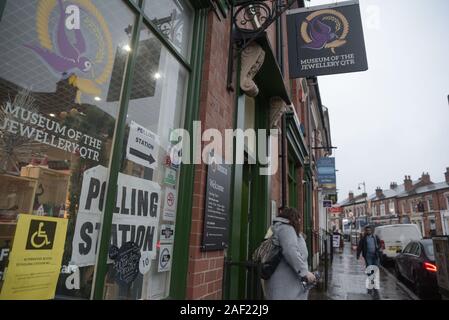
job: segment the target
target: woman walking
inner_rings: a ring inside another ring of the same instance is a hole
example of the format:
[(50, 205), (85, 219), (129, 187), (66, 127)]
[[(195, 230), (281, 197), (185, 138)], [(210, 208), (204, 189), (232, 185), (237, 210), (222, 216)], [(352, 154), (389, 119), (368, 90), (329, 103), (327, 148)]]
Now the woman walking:
[(272, 275), (265, 283), (265, 289), (266, 299), (271, 300), (307, 300), (308, 292), (304, 287), (300, 278), (306, 277), (308, 282), (315, 282), (315, 277), (308, 269), (308, 253), (306, 243), (300, 232), (300, 226), (301, 216), (298, 210), (291, 208), (286, 208), (273, 220), (273, 224), (271, 228), (276, 241), (282, 247), (282, 259)]

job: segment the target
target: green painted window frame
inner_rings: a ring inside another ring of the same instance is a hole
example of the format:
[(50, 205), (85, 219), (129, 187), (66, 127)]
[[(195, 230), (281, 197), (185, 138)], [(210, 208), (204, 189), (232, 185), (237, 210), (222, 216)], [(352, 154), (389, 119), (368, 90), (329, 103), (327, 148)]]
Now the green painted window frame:
[(297, 166), (295, 160), (291, 157), (289, 157), (288, 162), (288, 186), (289, 202), (288, 200), (289, 207), (298, 209), (298, 193), (297, 172)]
[[(122, 0), (135, 14), (135, 26), (131, 39), (131, 48), (137, 48), (140, 31), (143, 25), (149, 28), (153, 33), (176, 59), (182, 65), (189, 71), (189, 80), (184, 124), (184, 128), (193, 136), (193, 121), (198, 119), (202, 65), (204, 50), (207, 16), (208, 10), (201, 7), (197, 1), (189, 0), (195, 12), (190, 61), (186, 60), (162, 34), (144, 13), (145, 0), (139, 0), (135, 2), (131, 0)], [(104, 299), (104, 285), (108, 269), (107, 261), (111, 232), (114, 201), (117, 191), (117, 181), (121, 163), (121, 156), (123, 152), (123, 141), (125, 134), (126, 118), (131, 91), (131, 84), (136, 66), (136, 54), (133, 50), (126, 63), (124, 78), (122, 86), (120, 103), (113, 141), (112, 155), (109, 166), (105, 209), (102, 218), (102, 226), (100, 231), (98, 252), (91, 295), (91, 299), (100, 300)], [(189, 243), (191, 224), (192, 192), (184, 192), (193, 189), (194, 177), (194, 164), (182, 164), (180, 170), (177, 216), (175, 225), (176, 235), (174, 247), (169, 296), (167, 299), (185, 299), (189, 256), (188, 257), (189, 246), (184, 244)]]
[[(184, 127), (193, 137), (193, 121), (198, 119), (202, 65), (204, 50), (207, 17), (209, 4), (204, 1), (188, 0), (195, 12), (190, 61), (186, 60), (162, 34), (144, 13), (145, 0), (122, 0), (135, 15), (135, 27), (131, 39), (131, 47), (136, 49), (138, 42), (140, 29), (144, 23), (170, 52), (190, 73), (187, 92), (186, 113)], [(120, 101), (119, 110), (114, 133), (112, 153), (108, 170), (108, 183), (105, 208), (102, 218), (102, 227), (100, 231), (98, 252), (96, 260), (91, 299), (102, 300), (104, 295), (104, 286), (107, 273), (107, 258), (111, 232), (113, 206), (117, 191), (117, 181), (120, 168), (126, 124), (126, 118), (131, 91), (131, 86), (136, 60), (136, 56), (133, 50), (126, 63)], [(191, 223), (192, 193), (182, 191), (193, 190), (194, 176), (194, 165), (181, 164), (180, 173), (180, 179), (178, 191), (178, 203), (176, 223), (175, 227), (177, 231), (174, 245), (172, 269), (169, 298), (176, 299), (185, 299), (188, 267), (188, 253), (189, 247), (184, 245), (189, 242)], [(2, 16), (7, 0), (0, 0), (0, 21)]]

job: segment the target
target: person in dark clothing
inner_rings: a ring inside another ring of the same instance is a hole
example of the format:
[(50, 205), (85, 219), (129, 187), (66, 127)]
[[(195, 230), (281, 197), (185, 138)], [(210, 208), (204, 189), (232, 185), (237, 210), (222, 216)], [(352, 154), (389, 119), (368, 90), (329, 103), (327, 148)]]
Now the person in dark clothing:
[[(373, 266), (378, 267), (380, 262), (380, 240), (377, 236), (372, 233), (372, 229), (370, 226), (366, 226), (364, 236), (360, 240), (358, 244), (357, 251), (357, 258), (359, 260), (361, 253), (364, 259), (368, 271), (368, 266)], [(378, 287), (371, 288), (367, 284), (368, 294), (373, 294), (378, 297), (379, 293), (378, 292)], [(367, 273), (368, 277), (372, 274), (371, 273)], [(368, 272), (374, 272), (372, 269)], [(376, 277), (378, 277), (378, 271)]]
[(360, 240), (358, 244), (357, 251), (357, 258), (359, 260), (361, 253), (365, 261), (366, 267), (373, 265), (379, 266), (380, 258), (380, 240), (377, 236), (373, 234), (371, 226), (366, 226), (364, 236)]

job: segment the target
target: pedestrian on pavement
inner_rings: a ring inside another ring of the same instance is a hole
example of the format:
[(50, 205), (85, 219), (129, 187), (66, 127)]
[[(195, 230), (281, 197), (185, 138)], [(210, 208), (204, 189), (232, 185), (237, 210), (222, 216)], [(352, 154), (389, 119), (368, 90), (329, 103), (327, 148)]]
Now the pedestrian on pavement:
[[(377, 236), (372, 233), (373, 231), (370, 225), (365, 227), (365, 231), (363, 237), (360, 239), (357, 250), (357, 259), (359, 259), (361, 253), (364, 258), (367, 269), (369, 265), (378, 267), (380, 260), (380, 240)], [(377, 297), (379, 295), (378, 291), (376, 287), (371, 288), (367, 285), (368, 294), (373, 294)], [(367, 271), (372, 273), (367, 273), (368, 277), (375, 271), (366, 269)], [(378, 276), (378, 272), (376, 276)]]
[(357, 258), (359, 260), (361, 253), (365, 261), (366, 267), (372, 265), (379, 266), (380, 258), (380, 240), (377, 236), (372, 233), (373, 232), (372, 227), (368, 225), (365, 228), (365, 232), (363, 236), (360, 240), (358, 244), (357, 251)]
[(315, 275), (308, 271), (308, 252), (306, 243), (300, 231), (300, 227), (301, 215), (299, 211), (293, 208), (284, 208), (281, 212), (273, 221), (271, 229), (278, 242), (282, 249), (282, 259), (271, 277), (265, 281), (265, 291), (266, 299), (271, 300), (307, 300), (308, 296), (308, 291), (302, 283), (301, 278), (305, 277), (310, 284), (316, 281)]
[(341, 231), (340, 233), (340, 253), (343, 253), (344, 249), (344, 235)]

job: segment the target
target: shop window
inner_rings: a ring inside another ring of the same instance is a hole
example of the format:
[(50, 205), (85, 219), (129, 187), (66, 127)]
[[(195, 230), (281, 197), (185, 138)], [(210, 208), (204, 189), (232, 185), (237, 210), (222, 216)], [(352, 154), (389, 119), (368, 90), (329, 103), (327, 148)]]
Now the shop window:
[[(147, 27), (143, 27), (140, 31), (136, 56), (141, 63), (135, 70), (131, 84), (132, 92), (126, 119), (126, 132), (123, 143), (125, 147), (120, 169), (118, 192), (121, 200), (117, 200), (117, 207), (113, 218), (124, 222), (121, 230), (119, 222), (113, 232), (117, 232), (117, 249), (130, 241), (142, 250), (139, 268), (144, 267), (135, 277), (126, 281), (116, 281), (121, 276), (113, 263), (109, 264), (105, 293), (105, 299), (162, 299), (168, 297), (171, 274), (171, 265), (173, 256), (179, 175), (179, 162), (181, 150), (177, 150), (177, 141), (171, 139), (171, 130), (183, 127), (184, 111), (188, 78), (188, 72), (169, 52)], [(145, 208), (142, 214), (138, 213), (140, 205)]]
[(150, 18), (153, 23), (160, 31), (181, 54), (187, 58), (190, 48), (192, 30), (194, 15), (194, 11), (186, 0), (146, 0), (144, 10), (146, 15)]
[[(117, 61), (125, 61), (130, 51), (129, 46), (135, 17), (122, 1), (29, 1), (7, 1), (0, 22), (0, 247), (16, 254), (0, 261), (0, 271), (8, 270), (1, 279), (1, 297), (19, 299), (40, 299), (72, 297), (89, 299), (91, 293), (96, 255), (96, 246), (105, 197), (108, 164), (112, 156), (112, 144), (124, 68), (113, 68)], [(32, 263), (19, 268), (20, 260), (30, 255)], [(16, 246), (23, 241), (28, 241), (26, 249)], [(26, 275), (30, 276), (25, 284), (21, 279)], [(27, 230), (16, 230), (17, 223)]]

